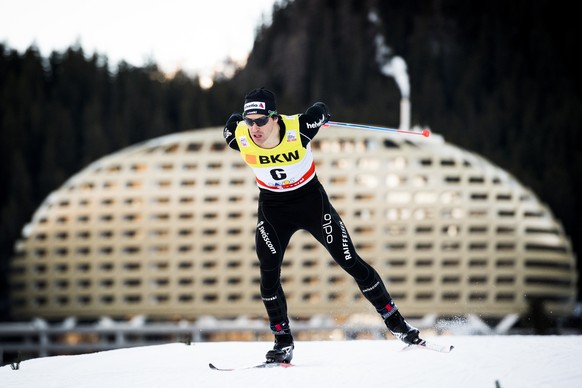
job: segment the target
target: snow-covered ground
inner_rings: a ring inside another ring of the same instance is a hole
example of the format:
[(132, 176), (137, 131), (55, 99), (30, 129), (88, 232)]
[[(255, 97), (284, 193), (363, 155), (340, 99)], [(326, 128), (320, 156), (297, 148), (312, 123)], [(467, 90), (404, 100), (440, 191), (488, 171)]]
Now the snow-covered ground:
[(247, 366), (262, 361), (271, 344), (264, 342), (231, 342), (182, 344), (178, 343), (116, 350), (75, 356), (62, 356), (34, 359), (21, 362), (19, 370), (12, 370), (9, 364), (0, 368), (0, 388), (19, 388), (148, 387), (160, 388), (165, 387), (278, 387), (357, 387), (470, 387), (505, 388), (528, 387), (582, 387), (582, 336), (445, 336), (433, 338), (434, 342), (455, 344), (455, 349), (448, 354), (419, 349), (402, 351), (404, 345), (395, 340), (320, 341), (296, 343), (294, 368), (258, 369), (224, 372), (209, 370), (208, 362), (224, 367)]

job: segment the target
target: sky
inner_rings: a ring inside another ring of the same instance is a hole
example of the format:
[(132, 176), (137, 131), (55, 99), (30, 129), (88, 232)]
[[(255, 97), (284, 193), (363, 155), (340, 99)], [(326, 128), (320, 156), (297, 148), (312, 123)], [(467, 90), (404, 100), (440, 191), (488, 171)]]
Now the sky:
[(110, 65), (114, 66), (122, 60), (134, 66), (140, 66), (153, 61), (165, 72), (172, 73), (180, 69), (191, 75), (200, 75), (202, 84), (228, 58), (244, 63), (252, 47), (257, 27), (264, 21), (269, 22), (275, 0), (215, 0), (205, 1), (183, 0), (91, 0), (87, 1), (71, 0), (0, 0), (0, 41), (11, 48), (22, 52), (35, 43), (43, 56), (48, 57), (52, 51), (61, 52), (78, 43), (88, 55), (95, 53), (108, 56)]
[(396, 340), (296, 341), (292, 368), (284, 368), (219, 371), (209, 370), (209, 362), (223, 368), (248, 366), (260, 363), (272, 342), (249, 342), (177, 343), (121, 349), (74, 356), (59, 356), (26, 360), (20, 363), (18, 370), (12, 370), (10, 365), (0, 366), (0, 386), (14, 388), (192, 388), (235, 387), (239, 388), (274, 387), (280, 388), (317, 387), (400, 387), (543, 388), (577, 388), (582, 386), (582, 370), (579, 365), (582, 354), (582, 336), (444, 336), (432, 338), (434, 342), (454, 344), (455, 348), (449, 354), (420, 349), (403, 350), (404, 344)]

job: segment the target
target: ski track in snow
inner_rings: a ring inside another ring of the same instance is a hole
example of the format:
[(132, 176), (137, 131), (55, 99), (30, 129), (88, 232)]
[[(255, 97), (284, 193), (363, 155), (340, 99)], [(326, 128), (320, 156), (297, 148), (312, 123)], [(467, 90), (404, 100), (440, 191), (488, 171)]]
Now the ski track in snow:
[(122, 349), (75, 356), (58, 356), (22, 361), (19, 370), (12, 370), (8, 364), (0, 368), (0, 388), (75, 388), (96, 387), (116, 388), (149, 387), (153, 388), (210, 387), (316, 387), (320, 388), (329, 387), (480, 387), (495, 388), (497, 382), (501, 388), (531, 387), (582, 387), (582, 370), (579, 363), (582, 358), (582, 336), (444, 336), (431, 338), (434, 342), (454, 345), (455, 349), (449, 354), (420, 349), (402, 351), (405, 345), (395, 340), (326, 341), (297, 342), (293, 362), (296, 366), (292, 368), (255, 369), (232, 371), (214, 371), (207, 366), (209, 362), (224, 368), (248, 366), (260, 363), (272, 344), (267, 342), (227, 342), (182, 344), (178, 343), (163, 345)]

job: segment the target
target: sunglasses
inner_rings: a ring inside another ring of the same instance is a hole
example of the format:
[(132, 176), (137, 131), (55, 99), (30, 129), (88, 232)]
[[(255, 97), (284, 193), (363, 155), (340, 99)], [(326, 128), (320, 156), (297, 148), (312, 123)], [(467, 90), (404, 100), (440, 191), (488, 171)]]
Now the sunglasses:
[(266, 125), (270, 117), (271, 116), (263, 116), (256, 119), (245, 118), (244, 120), (246, 125), (249, 127), (251, 127), (255, 124), (260, 127)]

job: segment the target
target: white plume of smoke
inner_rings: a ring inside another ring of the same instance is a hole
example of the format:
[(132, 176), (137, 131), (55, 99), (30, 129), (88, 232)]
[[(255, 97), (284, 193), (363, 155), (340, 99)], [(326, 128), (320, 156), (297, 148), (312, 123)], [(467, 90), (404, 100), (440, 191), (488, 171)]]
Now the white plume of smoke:
[[(393, 77), (398, 86), (401, 93), (401, 100), (400, 129), (407, 130), (410, 128), (410, 85), (406, 63), (402, 57), (394, 55), (391, 48), (386, 45), (384, 36), (378, 32), (374, 40), (376, 53), (375, 60), (382, 74), (389, 77)], [(368, 20), (374, 25), (379, 27), (381, 23), (379, 16), (375, 11), (371, 11), (368, 15)]]
[(378, 35), (375, 37), (376, 57), (376, 62), (378, 65), (382, 74), (394, 78), (399, 88), (403, 98), (410, 98), (410, 86), (406, 63), (402, 57), (398, 56), (392, 55), (392, 51), (385, 43), (383, 35)]

